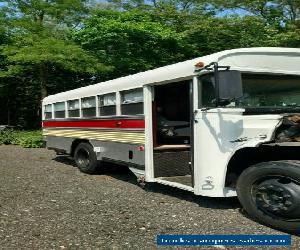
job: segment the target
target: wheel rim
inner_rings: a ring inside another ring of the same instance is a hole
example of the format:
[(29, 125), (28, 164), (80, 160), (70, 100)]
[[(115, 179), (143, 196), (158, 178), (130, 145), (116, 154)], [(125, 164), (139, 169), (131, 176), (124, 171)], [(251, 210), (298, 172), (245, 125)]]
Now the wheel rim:
[(300, 220), (300, 184), (290, 178), (283, 176), (270, 176), (263, 179), (259, 180), (253, 185), (252, 192), (252, 197), (258, 209), (271, 216), (283, 220)]
[(87, 167), (88, 166), (90, 162), (89, 157), (89, 152), (86, 150), (82, 148), (78, 150), (77, 155), (77, 160), (79, 165), (83, 167)]

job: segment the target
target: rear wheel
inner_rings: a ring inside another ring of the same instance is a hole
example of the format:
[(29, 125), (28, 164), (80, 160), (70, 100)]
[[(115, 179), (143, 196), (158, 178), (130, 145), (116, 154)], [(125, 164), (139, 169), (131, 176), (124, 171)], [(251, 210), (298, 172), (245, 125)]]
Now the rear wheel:
[(300, 161), (275, 161), (256, 164), (244, 171), (239, 178), (237, 184), (237, 192), (239, 200), (248, 214), (257, 221), (274, 228), (286, 231), (287, 232), (300, 232)]
[(90, 174), (95, 173), (97, 166), (97, 157), (95, 152), (94, 151), (92, 146), (88, 143), (80, 143), (76, 148), (74, 154), (74, 159), (80, 171), (86, 173)]

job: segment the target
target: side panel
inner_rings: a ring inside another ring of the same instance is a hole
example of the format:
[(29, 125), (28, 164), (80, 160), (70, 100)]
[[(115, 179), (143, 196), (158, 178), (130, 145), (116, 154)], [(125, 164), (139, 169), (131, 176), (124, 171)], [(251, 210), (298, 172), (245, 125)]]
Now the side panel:
[(219, 197), (233, 196), (237, 194), (234, 189), (225, 189), (225, 181), (228, 162), (236, 150), (246, 147), (255, 147), (265, 142), (272, 140), (273, 134), (281, 119), (281, 115), (264, 115), (244, 116), (242, 109), (212, 109), (207, 111), (196, 110), (195, 121), (195, 152), (194, 157), (195, 179), (195, 194), (206, 196)]
[(71, 152), (72, 143), (77, 139), (88, 140), (93, 146), (99, 160), (112, 160), (120, 162), (124, 162), (133, 164), (140, 169), (144, 169), (145, 161), (144, 147), (145, 143), (144, 120), (140, 119), (105, 120), (101, 119), (87, 120), (76, 120), (59, 120), (43, 121), (43, 134), (47, 142), (47, 147), (63, 151), (70, 154)]

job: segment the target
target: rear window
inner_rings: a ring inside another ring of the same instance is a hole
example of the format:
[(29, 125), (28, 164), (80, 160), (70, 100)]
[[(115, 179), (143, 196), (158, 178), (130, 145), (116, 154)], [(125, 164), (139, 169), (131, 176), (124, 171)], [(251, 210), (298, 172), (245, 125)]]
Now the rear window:
[(48, 104), (50, 105), (45, 105), (44, 108), (44, 118), (47, 119), (52, 119), (52, 104)]

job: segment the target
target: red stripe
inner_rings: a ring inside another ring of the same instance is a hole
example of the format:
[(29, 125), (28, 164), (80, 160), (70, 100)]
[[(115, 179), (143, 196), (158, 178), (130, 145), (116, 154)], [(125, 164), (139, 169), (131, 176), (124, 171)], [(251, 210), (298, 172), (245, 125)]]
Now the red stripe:
[(44, 121), (43, 120), (42, 125), (44, 128), (49, 127), (63, 127), (68, 128), (68, 127), (72, 128), (76, 127), (77, 128), (127, 128), (138, 129), (145, 128), (145, 121), (143, 120), (79, 120), (77, 121)]

